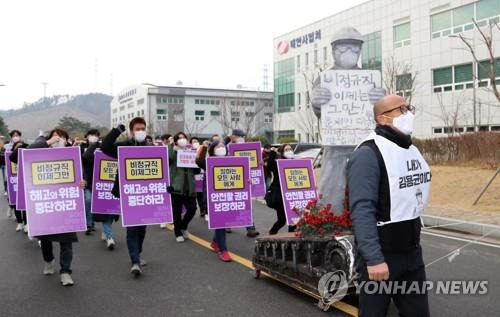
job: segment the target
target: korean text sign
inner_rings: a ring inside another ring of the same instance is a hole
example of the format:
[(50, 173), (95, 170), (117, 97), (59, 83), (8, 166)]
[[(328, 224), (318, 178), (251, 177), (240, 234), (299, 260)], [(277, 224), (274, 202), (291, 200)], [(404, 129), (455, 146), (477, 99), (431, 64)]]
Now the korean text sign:
[(318, 197), (316, 185), (311, 160), (293, 159), (279, 159), (277, 162), (283, 203), (284, 205), (288, 225), (295, 225), (299, 219), (299, 215), (294, 211), (304, 209), (309, 201)]
[(178, 150), (177, 153), (177, 167), (190, 168), (198, 168), (197, 164), (196, 163), (196, 150), (187, 149), (185, 150)]
[(14, 164), (16, 163), (10, 161), (10, 156), (12, 152), (5, 152), (6, 175), (7, 179), (7, 188), (9, 205), (15, 205), (16, 201), (16, 194), (18, 185), (17, 172), (17, 164)]
[(229, 156), (242, 157), (250, 157), (250, 175), (252, 182), (252, 197), (264, 197), (266, 190), (263, 169), (261, 142), (249, 142), (247, 143), (230, 143), (228, 146)]
[(168, 148), (156, 146), (143, 146), (139, 147), (129, 146), (118, 147), (120, 195), (122, 221), (123, 227), (145, 225), (149, 225), (173, 222), (171, 197), (167, 190), (169, 183)]
[(249, 179), (250, 173), (250, 163), (248, 157), (209, 157), (207, 160), (207, 168), (206, 172), (207, 180), (207, 196), (209, 220), (209, 229), (229, 228), (244, 227), (251, 226), (253, 222), (252, 213), (252, 208), (251, 191)]
[(18, 177), (18, 182), (17, 187), (18, 189), (16, 193), (16, 209), (21, 210), (26, 210), (26, 204), (24, 180), (23, 154), (24, 149), (19, 148), (18, 151), (18, 171), (17, 169)]
[(113, 187), (118, 168), (118, 161), (108, 156), (101, 151), (96, 151), (95, 153), (93, 175), (92, 193), (91, 212), (97, 214), (120, 214), (120, 200), (112, 195), (111, 191)]
[(86, 222), (83, 190), (80, 186), (82, 179), (82, 171), (79, 147), (68, 147), (66, 148), (40, 149), (25, 149), (22, 153), (26, 202), (26, 206), (29, 236), (41, 236), (51, 234), (86, 231)]

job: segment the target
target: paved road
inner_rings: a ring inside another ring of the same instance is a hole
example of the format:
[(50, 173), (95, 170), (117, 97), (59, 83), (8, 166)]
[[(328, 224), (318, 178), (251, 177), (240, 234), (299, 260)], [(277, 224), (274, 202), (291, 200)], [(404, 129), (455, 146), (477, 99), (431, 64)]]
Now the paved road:
[[(6, 202), (1, 198), (0, 207), (0, 248), (1, 252), (0, 265), (0, 316), (23, 316), (35, 314), (41, 316), (212, 316), (344, 316), (338, 311), (321, 312), (315, 308), (313, 299), (270, 279), (254, 280), (249, 269), (237, 263), (221, 263), (215, 254), (190, 240), (182, 244), (174, 243), (173, 233), (154, 226), (148, 228), (143, 256), (149, 262), (143, 276), (134, 280), (128, 272), (129, 262), (124, 239), (125, 231), (115, 223), (117, 247), (114, 251), (106, 250), (97, 233), (90, 237), (79, 234), (80, 242), (74, 245), (73, 276), (77, 284), (71, 288), (64, 288), (59, 285), (58, 276), (46, 277), (41, 274), (42, 264), (41, 254), (36, 243), (27, 239), (25, 235), (14, 231), (15, 223), (5, 217)], [(500, 249), (488, 246), (470, 245), (451, 263), (445, 260), (428, 267), (428, 278), (432, 280), (442, 279), (447, 280), (455, 279), (468, 280), (485, 279), (489, 281), (489, 294), (481, 296), (439, 295), (430, 294), (430, 303), (433, 316), (471, 316), (494, 316), (500, 311), (500, 302), (497, 298), (500, 293)], [(423, 235), (424, 258), (428, 263), (465, 243), (445, 238)], [(253, 240), (246, 237), (244, 230), (239, 229), (228, 235), (229, 250), (250, 260), (253, 250)], [(254, 206), (257, 227), (263, 232), (271, 226), (275, 216), (273, 211), (256, 202)], [(196, 216), (190, 229), (192, 233), (206, 240), (212, 238), (205, 221)], [(393, 308), (390, 315), (395, 315)]]

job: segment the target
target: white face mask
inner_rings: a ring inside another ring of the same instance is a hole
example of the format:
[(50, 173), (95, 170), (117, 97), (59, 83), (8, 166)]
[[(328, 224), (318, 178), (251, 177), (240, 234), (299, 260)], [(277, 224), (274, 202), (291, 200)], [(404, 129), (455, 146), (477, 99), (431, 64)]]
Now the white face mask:
[(60, 138), (58, 142), (53, 144), (52, 145), (53, 148), (61, 148), (66, 146), (66, 139), (62, 138)]
[(187, 144), (188, 143), (187, 139), (183, 138), (179, 138), (181, 139), (178, 139), (177, 144), (179, 147), (184, 148)]
[(93, 135), (89, 135), (91, 136), (88, 136), (88, 139), (89, 143), (97, 143), (98, 141), (98, 137)]
[(245, 142), (244, 138), (240, 137), (241, 138), (236, 139), (236, 143), (245, 143)]
[(214, 154), (217, 156), (225, 156), (226, 154), (226, 148), (224, 147), (219, 147), (214, 150)]
[(198, 149), (199, 148), (199, 144), (200, 143), (196, 142), (192, 144), (192, 148), (194, 149)]
[(136, 141), (140, 143), (144, 141), (147, 135), (146, 131), (138, 131), (134, 133), (134, 137)]
[(294, 156), (294, 152), (290, 150), (286, 151), (283, 154), (283, 156), (287, 159), (292, 159)]
[(18, 136), (16, 136), (12, 138), (12, 142), (15, 143), (19, 141), (20, 141), (20, 137)]
[(402, 133), (406, 135), (411, 135), (414, 130), (414, 115), (409, 110), (407, 113), (393, 119), (393, 126), (399, 130)]

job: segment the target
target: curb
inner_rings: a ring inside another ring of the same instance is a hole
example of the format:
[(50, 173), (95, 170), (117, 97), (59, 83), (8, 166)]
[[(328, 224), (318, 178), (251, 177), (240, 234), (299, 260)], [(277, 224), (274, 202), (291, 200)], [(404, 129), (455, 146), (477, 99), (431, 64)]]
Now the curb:
[(487, 238), (500, 239), (500, 226), (480, 223), (467, 221), (461, 221), (457, 219), (448, 218), (436, 216), (423, 215), (421, 217), (425, 225), (430, 227), (433, 226), (443, 226), (435, 228), (437, 230), (442, 230), (455, 231), (474, 235), (478, 236), (482, 236), (488, 234)]

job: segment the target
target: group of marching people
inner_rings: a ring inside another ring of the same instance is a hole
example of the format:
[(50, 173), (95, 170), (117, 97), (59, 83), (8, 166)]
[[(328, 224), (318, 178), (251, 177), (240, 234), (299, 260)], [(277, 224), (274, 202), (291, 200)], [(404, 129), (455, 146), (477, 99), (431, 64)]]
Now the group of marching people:
[[(84, 192), (87, 227), (85, 234), (90, 236), (95, 230), (95, 223), (102, 222), (102, 231), (101, 238), (106, 244), (107, 249), (112, 250), (116, 247), (112, 226), (119, 216), (115, 215), (96, 214), (91, 212), (91, 203), (95, 152), (99, 150), (113, 158), (118, 158), (118, 146), (148, 146), (155, 145), (152, 137), (146, 134), (146, 121), (139, 116), (130, 121), (128, 138), (120, 139), (126, 131), (126, 127), (121, 124), (113, 129), (101, 139), (98, 129), (91, 129), (86, 133), (84, 142), (72, 141), (67, 132), (59, 128), (55, 128), (46, 135), (41, 135), (31, 144), (24, 143), (20, 130), (13, 130), (9, 133), (10, 141), (5, 144), (0, 139), (0, 168), (5, 172), (5, 155), (9, 155), (10, 161), (17, 164), (19, 149), (52, 148), (80, 146), (83, 172), (83, 180), (80, 185)], [(195, 177), (199, 174), (205, 175), (206, 157), (222, 157), (228, 154), (227, 147), (229, 143), (245, 143), (245, 132), (236, 129), (223, 140), (220, 135), (213, 135), (210, 139), (202, 141), (195, 137), (189, 138), (185, 132), (179, 132), (174, 135), (166, 134), (161, 136), (161, 144), (168, 147), (170, 184), (168, 190), (171, 196), (175, 240), (180, 243), (189, 238), (188, 227), (196, 212), (198, 203), (201, 217), (207, 217), (207, 187), (204, 179), (202, 192), (196, 192)], [(276, 234), (286, 223), (286, 217), (282, 199), (276, 159), (293, 159), (293, 150), (291, 145), (285, 144), (277, 148), (266, 145), (263, 150), (264, 172), (268, 194), (272, 197), (268, 206), (276, 210), (277, 220), (267, 234)], [(53, 275), (56, 271), (53, 250), (53, 242), (60, 243), (60, 278), (62, 286), (70, 286), (74, 284), (71, 266), (73, 255), (72, 244), (79, 240), (75, 232), (31, 237), (29, 239), (37, 239), (41, 249), (44, 262), (43, 275)], [(147, 226), (126, 227), (126, 241), (131, 263), (130, 273), (138, 277), (147, 263), (141, 256)], [(231, 228), (215, 229), (211, 245), (212, 249), (222, 261), (228, 262), (232, 260), (227, 248), (226, 233), (231, 233)], [(196, 163), (199, 168), (186, 168), (177, 166), (177, 150), (196, 149)], [(6, 215), (11, 218), (14, 213), (17, 224), (16, 231), (28, 232), (26, 212), (17, 209), (15, 204), (10, 205)], [(259, 233), (254, 226), (246, 228), (248, 238), (256, 237)], [(119, 180), (116, 176), (112, 192), (113, 196), (119, 197)], [(6, 179), (4, 172), (4, 185), (7, 190)], [(289, 226), (289, 231), (293, 231), (295, 227)], [(162, 228), (167, 226), (163, 223)]]

